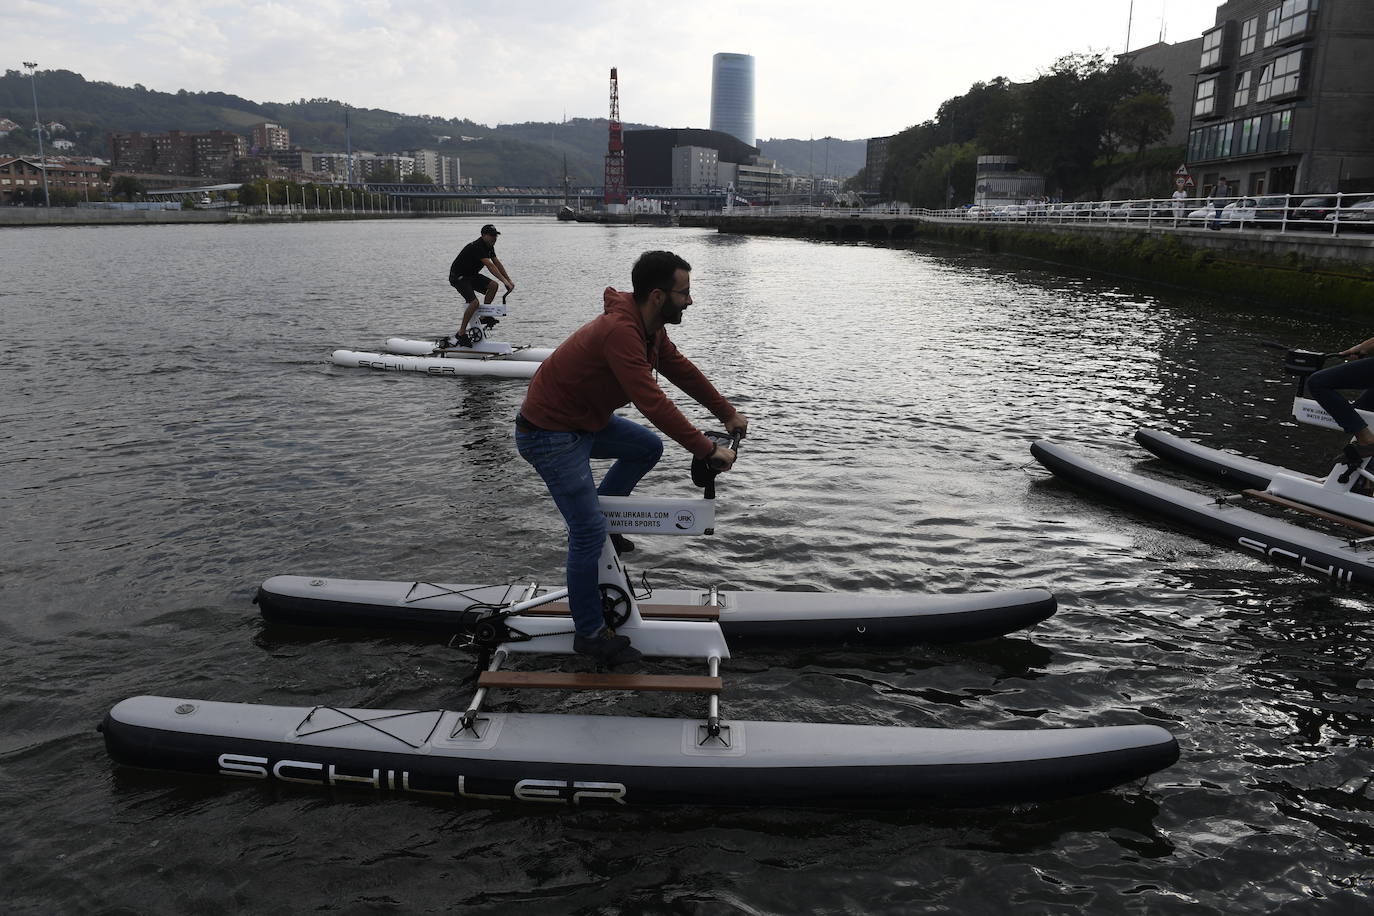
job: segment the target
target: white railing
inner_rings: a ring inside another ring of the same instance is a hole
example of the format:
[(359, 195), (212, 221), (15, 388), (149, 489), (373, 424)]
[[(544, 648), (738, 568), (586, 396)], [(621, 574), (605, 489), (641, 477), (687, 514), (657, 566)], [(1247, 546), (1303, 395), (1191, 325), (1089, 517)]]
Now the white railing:
[(1052, 224), (1099, 224), (1132, 225), (1154, 229), (1189, 229), (1274, 232), (1314, 231), (1335, 235), (1374, 231), (1374, 193), (1308, 195), (1265, 195), (1222, 198), (1166, 198), (1063, 203), (1033, 202), (985, 207), (976, 206), (939, 210), (888, 205), (860, 208), (812, 207), (805, 206), (739, 207), (724, 211), (725, 216), (778, 218), (799, 217), (854, 217)]

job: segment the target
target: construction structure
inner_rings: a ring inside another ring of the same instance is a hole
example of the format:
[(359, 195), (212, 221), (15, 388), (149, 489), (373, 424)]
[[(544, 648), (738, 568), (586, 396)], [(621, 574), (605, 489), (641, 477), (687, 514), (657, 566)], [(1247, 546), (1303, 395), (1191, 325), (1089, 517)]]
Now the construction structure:
[(619, 108), (618, 77), (617, 68), (610, 69), (610, 104), (608, 149), (605, 159), (604, 188), (604, 204), (607, 212), (618, 212), (626, 204), (626, 175), (625, 156)]

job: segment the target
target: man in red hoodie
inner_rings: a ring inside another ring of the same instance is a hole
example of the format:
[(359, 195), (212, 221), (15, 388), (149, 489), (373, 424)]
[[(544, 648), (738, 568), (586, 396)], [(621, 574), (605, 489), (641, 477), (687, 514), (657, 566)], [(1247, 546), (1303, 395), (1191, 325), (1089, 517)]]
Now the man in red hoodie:
[[(669, 251), (649, 251), (637, 260), (631, 272), (633, 294), (605, 289), (603, 314), (578, 329), (543, 362), (532, 380), (516, 421), (516, 444), (521, 455), (541, 474), (568, 526), (567, 584), (575, 631), (574, 650), (609, 668), (637, 664), (642, 657), (625, 636), (615, 635), (605, 627), (599, 588), (598, 563), (608, 528), (599, 506), (599, 495), (626, 496), (661, 457), (664, 442), (653, 431), (613, 413), (631, 402), (645, 417), (694, 456), (707, 459), (717, 470), (728, 470), (736, 459), (734, 450), (715, 445), (686, 418), (656, 383), (655, 372), (663, 375), (717, 417), (730, 433), (746, 434), (748, 422), (674, 345), (663, 327), (681, 323), (685, 309), (691, 305), (689, 263)], [(617, 459), (598, 486), (593, 480), (589, 459)]]

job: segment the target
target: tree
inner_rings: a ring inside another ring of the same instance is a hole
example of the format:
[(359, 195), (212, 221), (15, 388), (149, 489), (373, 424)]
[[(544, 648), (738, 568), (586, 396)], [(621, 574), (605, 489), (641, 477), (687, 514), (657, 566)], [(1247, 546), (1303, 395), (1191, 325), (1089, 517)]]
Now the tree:
[(1174, 118), (1166, 96), (1156, 92), (1143, 92), (1119, 102), (1112, 110), (1109, 121), (1109, 131), (1118, 142), (1133, 147), (1138, 159), (1147, 147), (1167, 137), (1173, 128)]
[(137, 179), (129, 175), (120, 175), (115, 177), (111, 186), (112, 196), (117, 200), (121, 199), (131, 201), (143, 195), (145, 190), (143, 184)]
[(420, 172), (415, 172), (405, 178), (403, 183), (409, 184), (426, 185), (434, 185), (434, 179), (428, 175)]
[(244, 183), (239, 190), (238, 195), (238, 202), (244, 206), (255, 206), (263, 204), (266, 200), (266, 195), (263, 186), (255, 181), (251, 183)]

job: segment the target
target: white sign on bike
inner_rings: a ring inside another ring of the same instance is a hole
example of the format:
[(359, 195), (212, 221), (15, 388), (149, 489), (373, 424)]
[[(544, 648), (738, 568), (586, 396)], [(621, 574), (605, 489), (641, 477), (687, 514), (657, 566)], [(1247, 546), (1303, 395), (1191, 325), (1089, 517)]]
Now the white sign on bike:
[(610, 532), (629, 534), (636, 533), (645, 534), (690, 535), (707, 533), (714, 527), (714, 501), (709, 499), (642, 497), (620, 497), (600, 496), (599, 501)]

